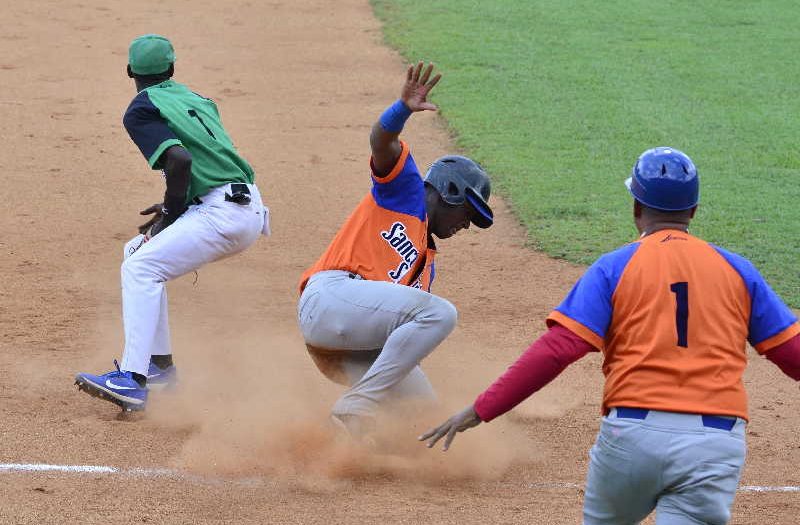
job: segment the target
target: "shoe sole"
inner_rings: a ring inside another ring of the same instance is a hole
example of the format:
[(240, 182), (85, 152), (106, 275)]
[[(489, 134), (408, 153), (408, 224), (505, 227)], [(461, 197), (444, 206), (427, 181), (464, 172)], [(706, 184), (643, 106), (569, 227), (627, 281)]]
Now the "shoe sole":
[(124, 411), (128, 412), (139, 411), (143, 411), (145, 407), (145, 402), (134, 403), (121, 399), (115, 394), (109, 390), (87, 380), (81, 376), (77, 376), (75, 380), (75, 385), (77, 385), (79, 390), (97, 398), (114, 403)]

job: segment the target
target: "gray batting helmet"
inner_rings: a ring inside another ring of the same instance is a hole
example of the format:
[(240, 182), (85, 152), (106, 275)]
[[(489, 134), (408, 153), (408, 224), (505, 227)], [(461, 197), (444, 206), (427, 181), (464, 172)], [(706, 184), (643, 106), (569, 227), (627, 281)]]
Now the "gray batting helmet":
[(489, 178), (483, 169), (474, 161), (466, 157), (455, 155), (449, 155), (437, 159), (429, 168), (424, 179), (425, 183), (436, 189), (445, 203), (456, 206), (469, 202), (476, 212), (471, 216), (471, 222), (480, 228), (487, 228), (493, 224), (493, 212), (487, 203), (491, 190)]

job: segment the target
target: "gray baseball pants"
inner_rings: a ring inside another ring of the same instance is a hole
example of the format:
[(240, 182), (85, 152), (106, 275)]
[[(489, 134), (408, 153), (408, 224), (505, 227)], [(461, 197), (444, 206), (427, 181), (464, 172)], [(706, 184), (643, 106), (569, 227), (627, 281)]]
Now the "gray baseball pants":
[(655, 509), (657, 525), (722, 525), (728, 522), (746, 452), (744, 419), (736, 419), (731, 431), (706, 426), (701, 415), (650, 410), (644, 419), (618, 418), (617, 409), (613, 409), (603, 419), (598, 437), (591, 451), (584, 506), (584, 525), (636, 525)]
[(435, 400), (433, 388), (418, 364), (454, 330), (457, 319), (457, 312), (454, 306), (446, 300), (421, 290), (388, 282), (364, 280), (348, 272), (335, 270), (319, 272), (311, 277), (301, 296), (298, 307), (298, 315), (301, 331), (307, 344), (335, 351), (381, 351), (374, 361), (344, 358), (341, 365), (351, 387), (333, 406), (332, 413), (338, 415), (373, 416), (383, 402), (417, 398)]

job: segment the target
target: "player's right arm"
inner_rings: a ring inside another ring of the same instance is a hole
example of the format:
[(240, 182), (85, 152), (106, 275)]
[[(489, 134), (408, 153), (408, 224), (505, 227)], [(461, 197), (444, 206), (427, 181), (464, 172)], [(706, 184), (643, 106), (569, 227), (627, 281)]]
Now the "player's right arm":
[(571, 364), (592, 351), (602, 350), (605, 333), (611, 321), (612, 311), (611, 297), (625, 265), (637, 248), (637, 244), (631, 244), (605, 255), (593, 264), (575, 285), (566, 298), (547, 319), (549, 330), (538, 339), (497, 379), (469, 406), (443, 423), (419, 437), (419, 441), (426, 441), (429, 448), (433, 447), (439, 439), (444, 439), (443, 450), (447, 450), (458, 432), (462, 432), (483, 422), (487, 422), (507, 412), (552, 381)]
[(148, 234), (152, 237), (174, 222), (187, 208), (185, 202), (191, 176), (192, 157), (188, 150), (180, 146), (170, 146), (162, 155), (161, 161), (166, 181), (166, 189), (163, 203), (157, 203), (141, 211), (141, 215), (154, 215), (146, 223), (139, 226), (140, 233)]
[(553, 324), (549, 330), (538, 339), (499, 377), (481, 394), (477, 398), (475, 402), (450, 418), (442, 424), (419, 437), (419, 441), (426, 441), (429, 448), (433, 447), (439, 439), (444, 439), (443, 450), (447, 450), (458, 432), (462, 432), (483, 422), (488, 422), (510, 410), (548, 384), (564, 371), (569, 365), (596, 349), (589, 343), (568, 329), (558, 324)]
[(153, 227), (150, 234), (153, 236), (171, 224), (186, 211), (186, 197), (189, 186), (191, 175), (192, 157), (189, 151), (181, 146), (176, 145), (168, 148), (162, 155), (166, 185), (161, 218)]
[(385, 177), (391, 172), (402, 152), (399, 136), (406, 121), (412, 113), (425, 110), (436, 111), (438, 107), (427, 101), (428, 94), (441, 78), (441, 74), (437, 74), (431, 77), (434, 65), (429, 63), (423, 70), (424, 62), (419, 62), (416, 66), (412, 65), (408, 67), (406, 79), (402, 89), (400, 98), (384, 111), (377, 122), (373, 125), (370, 137), (370, 142), (372, 153), (372, 167), (376, 177)]
[(192, 157), (161, 115), (160, 111), (150, 100), (148, 93), (144, 89), (132, 102), (128, 108), (123, 119), (123, 123), (129, 135), (153, 169), (163, 169), (166, 181), (166, 188), (163, 203), (155, 204), (139, 213), (143, 215), (155, 214), (153, 218), (138, 228), (143, 233), (148, 231), (152, 237), (174, 222), (186, 209), (185, 201), (191, 177)]

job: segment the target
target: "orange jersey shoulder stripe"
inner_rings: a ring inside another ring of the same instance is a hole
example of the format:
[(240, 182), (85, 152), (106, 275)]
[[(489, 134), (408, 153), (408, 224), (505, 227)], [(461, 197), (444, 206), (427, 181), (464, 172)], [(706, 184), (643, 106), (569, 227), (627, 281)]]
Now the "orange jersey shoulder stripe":
[(549, 327), (555, 324), (561, 325), (568, 329), (599, 350), (604, 349), (604, 339), (587, 327), (554, 309), (547, 318), (547, 323)]
[[(406, 163), (407, 158), (410, 152), (410, 150), (406, 144), (401, 141), (401, 153), (399, 158), (392, 170), (384, 177), (378, 177), (373, 171), (372, 176), (373, 182), (381, 184), (387, 184), (393, 181), (402, 173)], [(370, 165), (372, 168), (372, 161), (370, 158)]]
[(795, 322), (784, 330), (777, 334), (753, 346), (758, 352), (762, 354), (775, 347), (780, 345), (799, 334), (800, 334), (800, 323)]

